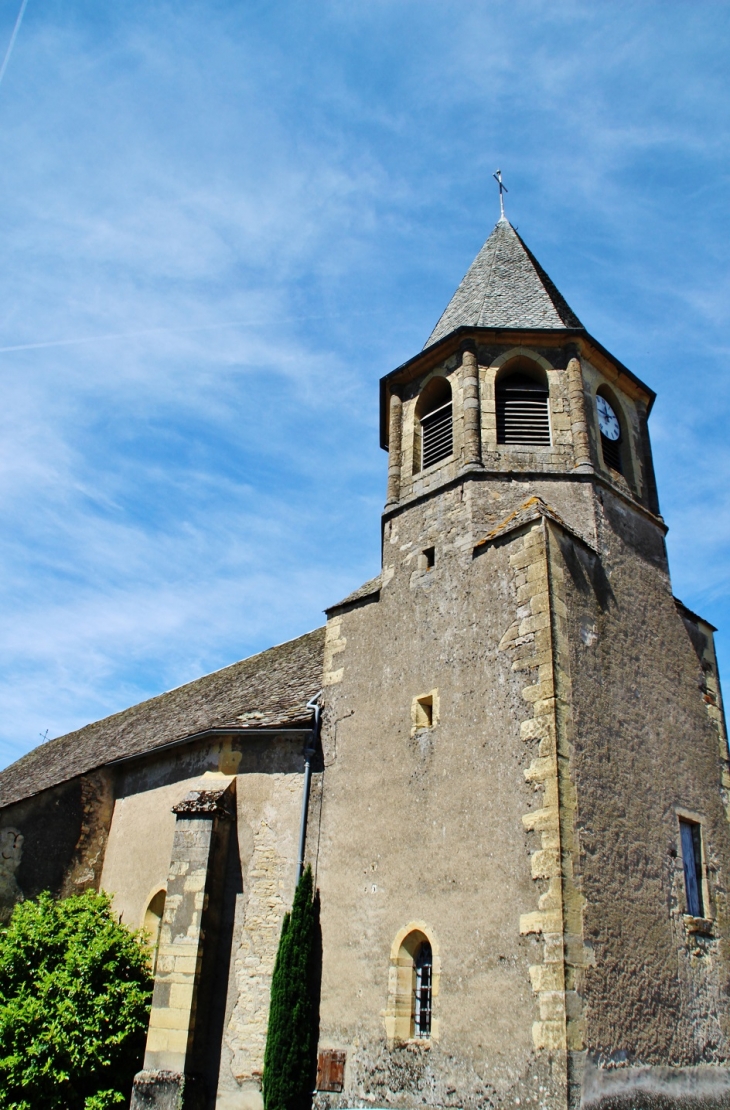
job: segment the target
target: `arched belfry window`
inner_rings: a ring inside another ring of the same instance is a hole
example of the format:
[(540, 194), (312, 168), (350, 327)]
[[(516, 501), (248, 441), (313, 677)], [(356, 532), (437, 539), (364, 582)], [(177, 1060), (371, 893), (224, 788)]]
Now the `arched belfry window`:
[(428, 940), (424, 940), (417, 949), (414, 960), (413, 1034), (414, 1038), (429, 1038), (431, 1034), (432, 990), (433, 959), (431, 946)]
[(624, 439), (622, 425), (615, 400), (609, 397), (601, 389), (596, 398), (601, 448), (604, 462), (607, 467), (621, 474), (625, 473), (622, 459)]
[(497, 439), (500, 444), (522, 444), (540, 446), (549, 446), (551, 442), (548, 402), (549, 396), (547, 385), (536, 377), (518, 370), (499, 378), (496, 384)]
[(450, 456), (453, 451), (453, 422), (451, 386), (446, 378), (439, 376), (432, 379), (425, 387), (419, 397), (416, 407), (416, 432), (420, 442), (416, 444), (416, 453), (417, 469), (425, 469)]

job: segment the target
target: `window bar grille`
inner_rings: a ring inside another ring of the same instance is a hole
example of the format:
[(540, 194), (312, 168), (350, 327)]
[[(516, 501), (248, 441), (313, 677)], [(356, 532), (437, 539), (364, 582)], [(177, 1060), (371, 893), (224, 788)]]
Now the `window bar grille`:
[(430, 1037), (431, 1029), (432, 973), (432, 960), (430, 947), (424, 944), (416, 961), (416, 981), (414, 993), (414, 1036), (421, 1039)]
[(422, 441), (422, 468), (424, 469), (442, 460), (452, 454), (453, 448), (453, 436), (452, 403), (450, 402), (421, 418)]

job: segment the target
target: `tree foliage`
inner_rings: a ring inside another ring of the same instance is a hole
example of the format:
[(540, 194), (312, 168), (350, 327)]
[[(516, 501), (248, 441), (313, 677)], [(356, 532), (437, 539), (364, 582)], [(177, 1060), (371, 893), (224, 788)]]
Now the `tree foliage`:
[(134, 1073), (142, 1062), (152, 989), (148, 952), (138, 936), (115, 920), (107, 895), (91, 891), (56, 902), (48, 893), (16, 906), (9, 925), (0, 931), (0, 1105), (7, 1110), (99, 1110), (128, 1103)]
[(316, 1067), (319, 1026), (319, 1002), (321, 967), (321, 938), (319, 922), (319, 894), (313, 894), (312, 872), (308, 866), (298, 883), (291, 913), (285, 914), (272, 980), (270, 1008), (263, 1077), (264, 1110), (309, 1110), (316, 1077)]

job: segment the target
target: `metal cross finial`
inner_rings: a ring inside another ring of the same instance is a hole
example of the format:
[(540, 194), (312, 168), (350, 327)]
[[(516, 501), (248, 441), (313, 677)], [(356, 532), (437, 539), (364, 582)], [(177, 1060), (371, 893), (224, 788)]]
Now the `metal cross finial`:
[(500, 210), (500, 217), (505, 218), (504, 204), (503, 197), (503, 192), (508, 192), (507, 187), (503, 184), (501, 170), (499, 169), (492, 175), (498, 183), (499, 188)]

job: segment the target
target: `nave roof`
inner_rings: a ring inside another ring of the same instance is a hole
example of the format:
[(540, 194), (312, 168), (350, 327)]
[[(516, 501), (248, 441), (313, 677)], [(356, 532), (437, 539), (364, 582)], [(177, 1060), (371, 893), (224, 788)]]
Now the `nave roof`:
[(115, 761), (137, 756), (210, 730), (280, 728), (309, 723), (311, 713), (306, 704), (322, 688), (324, 631), (322, 627), (82, 728), (42, 744), (0, 773), (0, 806), (4, 806)]

